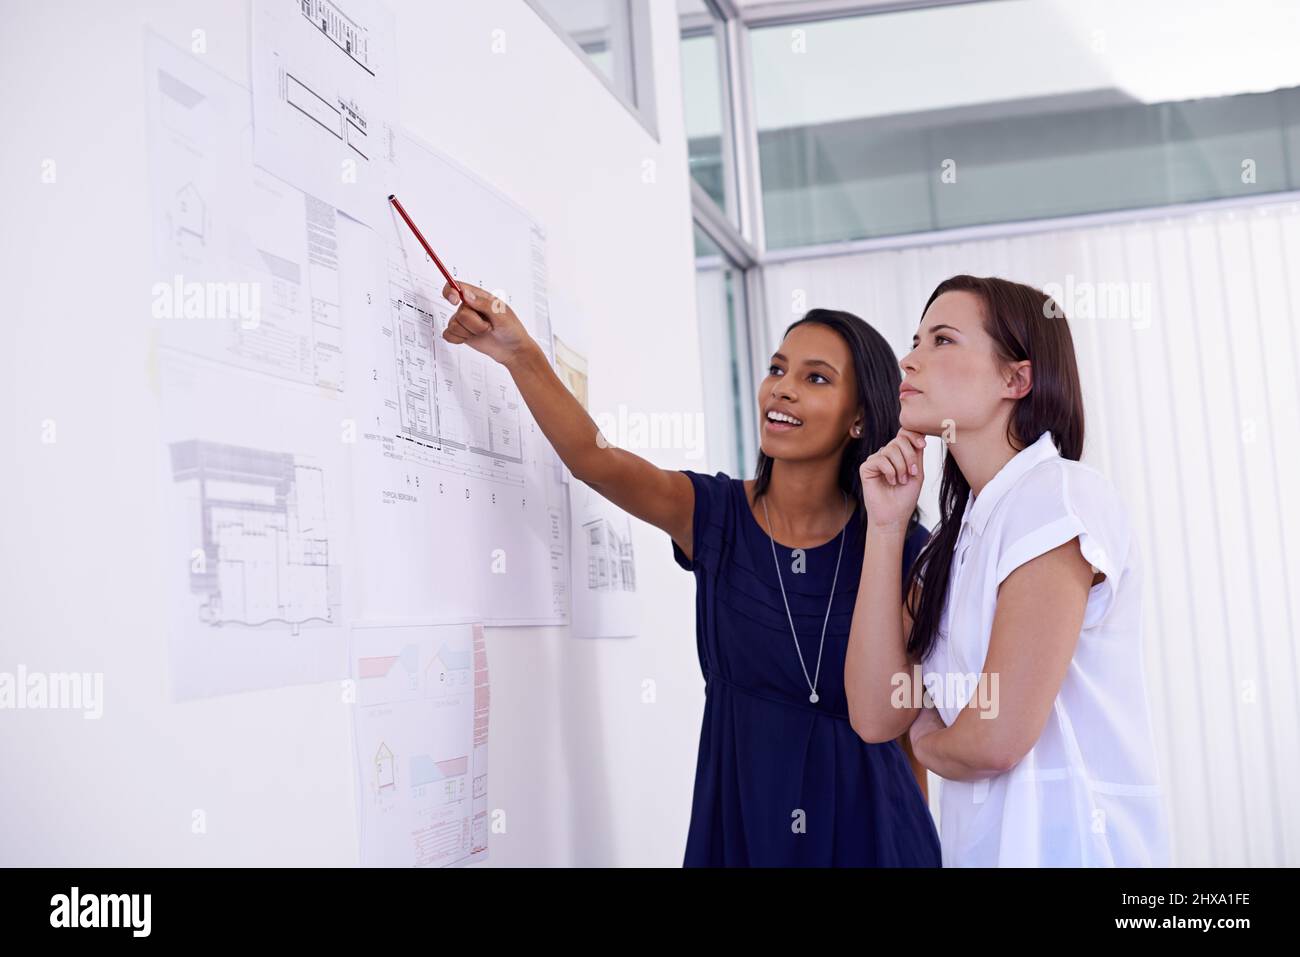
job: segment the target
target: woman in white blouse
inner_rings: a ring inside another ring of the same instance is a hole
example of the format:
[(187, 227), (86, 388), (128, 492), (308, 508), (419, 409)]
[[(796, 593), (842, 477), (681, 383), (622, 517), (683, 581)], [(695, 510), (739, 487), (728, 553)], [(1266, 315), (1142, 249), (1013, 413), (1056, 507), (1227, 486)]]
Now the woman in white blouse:
[[(942, 779), (939, 825), (944, 866), (1168, 866), (1168, 838), (1146, 695), (1141, 642), (1142, 570), (1138, 544), (1123, 503), (1105, 477), (1079, 462), (1085, 437), (1082, 396), (1070, 329), (1057, 304), (1041, 291), (1002, 279), (956, 276), (941, 283), (929, 298), (902, 372), (900, 433), (863, 463), (860, 472), (869, 527), (845, 670), (850, 717), (857, 733), (868, 742), (888, 741), (907, 731), (916, 760)], [(942, 436), (945, 448), (938, 523), (905, 583), (900, 579), (902, 538), (924, 480), (923, 453), (926, 435)]]

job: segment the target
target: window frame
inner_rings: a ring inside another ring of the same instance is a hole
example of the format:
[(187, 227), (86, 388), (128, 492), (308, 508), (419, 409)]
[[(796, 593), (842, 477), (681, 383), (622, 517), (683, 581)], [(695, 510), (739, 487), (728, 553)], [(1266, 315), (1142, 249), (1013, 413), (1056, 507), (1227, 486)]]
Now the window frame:
[(597, 65), (580, 41), (555, 19), (545, 6), (545, 0), (524, 0), (534, 13), (558, 36), (605, 87), (637, 120), (656, 142), (660, 141), (655, 95), (649, 5), (652, 0), (618, 0), (621, 10), (626, 10), (626, 21), (614, 25), (616, 36), (613, 43), (615, 69), (622, 75), (631, 93), (631, 100)]

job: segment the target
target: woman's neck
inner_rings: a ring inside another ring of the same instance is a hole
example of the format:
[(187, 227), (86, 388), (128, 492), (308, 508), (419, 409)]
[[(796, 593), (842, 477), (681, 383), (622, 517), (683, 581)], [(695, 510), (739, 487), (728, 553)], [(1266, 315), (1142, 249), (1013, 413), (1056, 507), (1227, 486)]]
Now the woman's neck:
[[(794, 462), (779, 459), (772, 461), (769, 485), (765, 496), (772, 525), (771, 534), (785, 542), (821, 541), (839, 531), (847, 520), (852, 503), (846, 504), (844, 495), (838, 484), (838, 464), (824, 461)], [(758, 510), (762, 509), (761, 503), (756, 502)]]
[(992, 479), (1020, 450), (1011, 445), (1007, 438), (1007, 422), (999, 421), (991, 424), (978, 432), (965, 431), (959, 433), (958, 440), (948, 445), (948, 451), (953, 457), (976, 498)]

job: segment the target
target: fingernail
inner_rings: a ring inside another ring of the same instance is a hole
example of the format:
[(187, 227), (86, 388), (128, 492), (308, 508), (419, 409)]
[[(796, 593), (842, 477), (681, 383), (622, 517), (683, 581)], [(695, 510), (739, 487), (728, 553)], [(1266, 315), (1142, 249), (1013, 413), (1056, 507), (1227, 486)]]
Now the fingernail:
[(917, 474), (917, 467), (915, 463), (910, 465), (910, 472), (913, 476)]

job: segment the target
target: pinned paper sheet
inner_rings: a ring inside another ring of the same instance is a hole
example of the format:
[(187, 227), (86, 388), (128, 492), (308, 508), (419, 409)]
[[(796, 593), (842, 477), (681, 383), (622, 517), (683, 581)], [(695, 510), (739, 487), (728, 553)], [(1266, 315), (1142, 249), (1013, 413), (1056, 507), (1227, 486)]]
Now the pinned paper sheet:
[(268, 2), (253, 4), (252, 53), (256, 164), (361, 222), (371, 224), (383, 214), (391, 183), (397, 103), (394, 19), (376, 0), (304, 0), (300, 2)]

